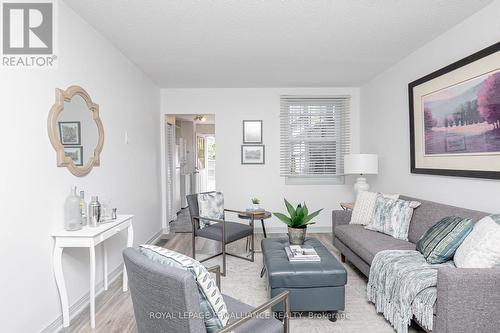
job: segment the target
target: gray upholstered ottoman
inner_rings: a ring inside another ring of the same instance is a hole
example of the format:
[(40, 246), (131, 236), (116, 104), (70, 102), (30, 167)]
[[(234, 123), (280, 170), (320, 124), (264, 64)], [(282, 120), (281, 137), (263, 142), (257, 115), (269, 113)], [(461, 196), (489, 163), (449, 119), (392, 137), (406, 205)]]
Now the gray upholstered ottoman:
[[(317, 239), (307, 237), (303, 246), (313, 247), (321, 258), (321, 262), (290, 262), (284, 249), (289, 243), (287, 238), (271, 238), (263, 239), (261, 243), (265, 273), (268, 284), (269, 298), (274, 296), (285, 290), (290, 291), (290, 311), (336, 312), (345, 308), (345, 285), (347, 281), (347, 272), (343, 266)], [(282, 304), (273, 307), (273, 311), (278, 312), (282, 311)]]

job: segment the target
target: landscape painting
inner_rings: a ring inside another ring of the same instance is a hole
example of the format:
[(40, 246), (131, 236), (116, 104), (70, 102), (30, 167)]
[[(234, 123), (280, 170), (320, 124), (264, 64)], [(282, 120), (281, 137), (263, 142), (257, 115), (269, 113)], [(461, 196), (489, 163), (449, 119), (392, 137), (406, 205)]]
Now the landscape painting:
[(500, 154), (500, 69), (427, 95), (422, 96), (423, 118), (425, 132), (424, 141), (425, 155), (448, 154)]
[(493, 179), (500, 179), (500, 41), (494, 44), (422, 77), (408, 84), (410, 137), (410, 173)]

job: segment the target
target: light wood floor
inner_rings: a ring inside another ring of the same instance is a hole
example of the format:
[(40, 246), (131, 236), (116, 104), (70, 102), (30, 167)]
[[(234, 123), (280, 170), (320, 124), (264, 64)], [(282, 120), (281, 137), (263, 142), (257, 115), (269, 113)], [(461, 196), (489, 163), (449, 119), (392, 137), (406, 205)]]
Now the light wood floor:
[[(96, 304), (96, 329), (91, 329), (89, 323), (89, 312), (88, 308), (71, 321), (71, 326), (61, 331), (64, 333), (85, 333), (89, 332), (110, 333), (128, 333), (137, 332), (133, 311), (132, 302), (130, 296), (130, 292), (122, 292), (121, 287), (121, 276), (111, 284), (108, 290), (97, 297)], [(191, 255), (191, 233), (180, 233), (175, 235), (170, 239), (163, 246), (187, 255)], [(197, 253), (214, 254), (220, 252), (220, 243), (206, 239), (198, 238), (196, 243), (197, 247)], [(235, 253), (245, 253), (246, 240), (241, 240), (228, 245), (228, 251)], [(331, 243), (331, 234), (310, 234), (310, 236), (316, 237), (321, 240), (323, 244), (333, 252), (335, 251)], [(260, 252), (260, 242), (263, 237), (263, 234), (256, 234), (255, 239), (256, 250)], [(283, 237), (286, 235), (272, 234), (267, 237)]]

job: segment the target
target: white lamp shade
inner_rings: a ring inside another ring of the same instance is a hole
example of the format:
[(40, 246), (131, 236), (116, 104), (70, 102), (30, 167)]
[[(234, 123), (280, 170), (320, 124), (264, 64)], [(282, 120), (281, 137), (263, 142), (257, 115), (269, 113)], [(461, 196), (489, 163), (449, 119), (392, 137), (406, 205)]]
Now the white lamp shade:
[(378, 155), (374, 154), (350, 154), (344, 156), (344, 174), (378, 174)]

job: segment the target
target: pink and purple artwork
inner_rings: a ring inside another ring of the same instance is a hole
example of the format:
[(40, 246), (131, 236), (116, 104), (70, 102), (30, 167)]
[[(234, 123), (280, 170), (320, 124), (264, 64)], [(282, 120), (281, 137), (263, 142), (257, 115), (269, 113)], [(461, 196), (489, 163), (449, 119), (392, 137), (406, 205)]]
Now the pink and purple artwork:
[(421, 97), (424, 110), (423, 122), (425, 133), (424, 145), (426, 155), (475, 154), (500, 154), (500, 69), (499, 69)]

